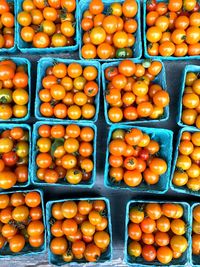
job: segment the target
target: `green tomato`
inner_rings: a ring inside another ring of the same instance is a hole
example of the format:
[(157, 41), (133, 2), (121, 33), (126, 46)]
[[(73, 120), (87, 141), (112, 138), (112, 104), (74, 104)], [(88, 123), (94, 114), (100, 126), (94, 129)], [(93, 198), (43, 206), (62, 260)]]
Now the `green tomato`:
[(152, 61), (148, 59), (146, 59), (142, 62), (142, 66), (145, 68), (149, 68), (151, 65)]
[(18, 157), (23, 158), (28, 156), (29, 151), (29, 147), (28, 143), (24, 141), (21, 141), (17, 143), (16, 148), (16, 153)]
[(117, 49), (116, 53), (116, 57), (119, 58), (127, 58), (127, 53), (125, 48), (121, 48)]
[(129, 48), (125, 48), (126, 50), (126, 58), (132, 58), (133, 56), (133, 50), (132, 49), (128, 47)]
[(124, 140), (125, 136), (125, 131), (122, 129), (119, 129), (115, 130), (112, 134), (112, 139), (120, 139)]
[(12, 90), (8, 89), (1, 89), (0, 92), (0, 103), (3, 104), (8, 104), (12, 102)]

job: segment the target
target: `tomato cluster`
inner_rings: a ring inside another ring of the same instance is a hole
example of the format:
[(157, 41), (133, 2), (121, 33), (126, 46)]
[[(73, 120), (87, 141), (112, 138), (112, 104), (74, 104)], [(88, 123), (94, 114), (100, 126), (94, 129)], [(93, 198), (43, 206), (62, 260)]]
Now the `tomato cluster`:
[(0, 48), (12, 48), (14, 45), (14, 29), (15, 25), (14, 16), (14, 6), (6, 0), (2, 0), (0, 4)]
[(200, 129), (200, 114), (199, 116), (200, 110), (200, 79), (198, 73), (193, 72), (189, 72), (186, 74), (185, 85), (185, 89), (182, 98), (182, 106), (183, 106), (181, 119), (184, 124), (192, 126), (194, 126), (193, 125)]
[(20, 127), (13, 127), (15, 128), (5, 130), (0, 133), (0, 189), (8, 189), (12, 187), (17, 183), (19, 185), (27, 182), (28, 178), (28, 174), (29, 152), (29, 131)]
[(46, 76), (42, 78), (41, 82), (43, 87), (39, 92), (39, 97), (41, 101), (40, 110), (41, 115), (45, 117), (54, 117), (60, 119), (66, 118), (73, 120), (80, 120), (78, 119), (90, 120), (94, 117), (96, 112), (95, 99), (96, 95), (98, 94), (99, 88), (97, 81), (98, 72), (96, 67), (89, 65), (83, 68), (80, 63), (71, 63), (67, 65), (63, 63), (56, 63), (55, 65), (46, 69)]
[(200, 189), (200, 136), (200, 132), (188, 132), (186, 131), (182, 133), (182, 134), (179, 146), (179, 154), (177, 158), (176, 165), (176, 169), (173, 176), (173, 181), (172, 179), (173, 184), (179, 187), (181, 187), (185, 186), (189, 189), (193, 191), (199, 191)]
[(51, 126), (47, 125), (41, 125), (38, 129), (39, 137), (37, 141), (38, 153), (36, 157), (37, 171), (37, 178), (47, 183), (61, 183), (78, 184), (82, 182), (87, 183), (91, 179), (92, 173), (94, 167), (93, 156), (93, 143), (95, 132), (91, 127), (80, 127), (74, 124), (71, 124), (66, 127), (62, 125), (55, 125)]
[(22, 192), (18, 192), (10, 194), (1, 194), (0, 197), (0, 249), (4, 248), (8, 243), (9, 250), (13, 253), (17, 253), (22, 252), (26, 245), (27, 245), (33, 248), (39, 248), (43, 246), (44, 240), (44, 234), (45, 228), (43, 220), (42, 208), (41, 203), (42, 202), (41, 197), (39, 193), (35, 191), (33, 191), (26, 193)]
[(96, 262), (107, 250), (109, 246), (110, 242), (110, 236), (108, 228), (107, 208), (105, 201), (101, 200), (91, 200), (90, 201), (86, 200), (76, 201), (68, 201), (61, 203), (56, 203), (52, 206), (51, 215), (52, 213), (51, 226), (51, 235), (53, 236), (51, 240), (50, 247), (51, 252), (56, 255), (62, 256), (62, 260), (65, 262), (69, 262), (78, 260), (82, 259), (86, 261), (92, 262)]
[(129, 58), (133, 56), (133, 48), (136, 41), (137, 41), (134, 34), (136, 33), (138, 26), (137, 20), (134, 18), (137, 14), (138, 10), (138, 6), (136, 0), (126, 0), (122, 3), (114, 2), (109, 5), (105, 11), (103, 0), (91, 0), (88, 8), (83, 14), (81, 25), (83, 32), (84, 32), (82, 37), (83, 45), (81, 51), (83, 58), (88, 59), (100, 58), (100, 59), (123, 58)]
[(183, 57), (187, 55), (192, 56), (200, 55), (200, 28), (199, 30), (200, 22), (200, 6), (197, 0), (169, 0), (168, 3), (164, 2), (157, 2), (156, 0), (147, 1), (146, 10), (147, 8), (146, 23), (148, 27), (146, 33), (146, 37), (148, 44), (147, 51), (150, 56), (157, 56), (159, 55), (165, 57), (173, 56), (178, 57)]
[(137, 128), (133, 128), (127, 131), (120, 129), (116, 129), (112, 134), (112, 139), (109, 145), (109, 153), (110, 151), (109, 160), (110, 167), (109, 174), (110, 180), (115, 183), (123, 181), (127, 186), (131, 187), (135, 187), (140, 185), (144, 180), (148, 185), (153, 185), (158, 183), (161, 175), (167, 171), (167, 165), (166, 161), (158, 156), (160, 148), (160, 144), (156, 141), (151, 139), (149, 135), (143, 132)]
[(174, 259), (178, 259), (182, 257), (183, 253), (187, 250), (188, 246), (188, 242), (185, 236), (187, 229), (187, 225), (183, 218), (183, 214), (184, 210), (182, 206), (178, 204), (168, 203), (161, 204), (155, 203), (147, 203), (149, 204), (144, 204), (132, 206), (129, 211), (129, 220), (128, 231), (129, 241), (127, 249), (129, 255), (135, 258), (142, 257), (145, 262), (152, 262), (157, 259), (160, 263), (164, 264), (168, 264)]
[(28, 110), (27, 105), (29, 101), (28, 85), (28, 76), (27, 71), (25, 65), (17, 65), (13, 60), (10, 59), (6, 60), (0, 61), (0, 120), (7, 120), (14, 117), (17, 118), (24, 118), (27, 114)]
[(36, 48), (57, 47), (61, 47), (72, 46), (75, 42), (74, 38), (75, 32), (75, 19), (74, 15), (76, 7), (76, 0), (25, 0), (22, 3), (22, 11), (18, 13), (17, 19), (18, 23), (22, 26), (20, 33), (19, 33), (22, 39), (25, 43), (32, 44), (32, 46)]
[(105, 77), (107, 81), (107, 88), (105, 94), (105, 100), (109, 105), (108, 116), (109, 120), (113, 123), (124, 121), (134, 121), (144, 119), (144, 118), (153, 120), (161, 118), (164, 114), (164, 108), (168, 105), (170, 100), (169, 95), (159, 84), (152, 82), (161, 71), (162, 69), (162, 63), (158, 61), (148, 62), (150, 61), (145, 61), (142, 63), (138, 63), (136, 64), (132, 61), (127, 59), (120, 62), (118, 66), (112, 66), (105, 69)]
[(192, 251), (193, 255), (198, 255), (199, 257), (200, 253), (200, 205), (196, 205), (198, 206), (194, 207), (193, 212), (193, 223), (192, 228), (193, 232), (192, 237)]

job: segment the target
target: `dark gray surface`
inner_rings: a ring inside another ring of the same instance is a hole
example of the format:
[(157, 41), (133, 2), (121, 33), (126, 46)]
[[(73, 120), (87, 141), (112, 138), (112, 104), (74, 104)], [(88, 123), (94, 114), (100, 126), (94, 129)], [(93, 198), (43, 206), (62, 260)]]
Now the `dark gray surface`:
[[(123, 263), (124, 235), (125, 207), (127, 202), (131, 199), (157, 199), (183, 201), (200, 201), (199, 197), (193, 197), (189, 195), (184, 195), (175, 193), (171, 191), (164, 195), (153, 195), (141, 193), (139, 194), (124, 190), (116, 190), (106, 189), (103, 184), (103, 175), (105, 163), (104, 161), (105, 157), (107, 132), (109, 128), (104, 119), (103, 110), (103, 96), (101, 90), (101, 98), (99, 119), (97, 123), (98, 131), (97, 154), (97, 174), (95, 186), (91, 189), (84, 190), (76, 188), (76, 190), (70, 189), (65, 189), (61, 187), (57, 187), (53, 188), (43, 187), (45, 199), (45, 202), (49, 200), (76, 197), (80, 197), (103, 196), (108, 197), (111, 203), (112, 222), (113, 232), (113, 260), (111, 265), (105, 264), (97, 264), (94, 266), (115, 266), (127, 266)], [(176, 134), (179, 128), (176, 123), (176, 118), (178, 107), (178, 96), (180, 89), (181, 79), (181, 75), (185, 65), (192, 64), (199, 65), (200, 61), (181, 61), (175, 62), (167, 62), (165, 63), (167, 78), (168, 91), (169, 91), (171, 100), (170, 105), (170, 117), (168, 121), (160, 123), (144, 124), (140, 126), (145, 126), (170, 129), (174, 131), (174, 145), (176, 140)], [(15, 265), (15, 267), (34, 266), (48, 267), (47, 254), (30, 257), (31, 256), (16, 257), (9, 259), (0, 260), (0, 267), (10, 267)], [(34, 102), (36, 71), (37, 61), (41, 56), (21, 55), (29, 59), (32, 64), (32, 90), (33, 94), (31, 95), (32, 103)], [(64, 58), (74, 58), (74, 55), (60, 54), (59, 57)], [(31, 125), (34, 121), (33, 103), (32, 106), (32, 117), (30, 121)], [(46, 56), (56, 57), (56, 55), (51, 55), (45, 55)], [(34, 188), (32, 185), (30, 188)]]

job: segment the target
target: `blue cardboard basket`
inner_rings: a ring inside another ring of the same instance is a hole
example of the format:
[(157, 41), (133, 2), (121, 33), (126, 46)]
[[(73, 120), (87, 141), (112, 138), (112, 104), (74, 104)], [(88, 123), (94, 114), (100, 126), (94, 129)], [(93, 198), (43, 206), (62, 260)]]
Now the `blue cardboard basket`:
[[(129, 217), (129, 213), (130, 209), (138, 204), (141, 205), (141, 204), (156, 203), (162, 204), (167, 203), (173, 203), (169, 201), (156, 201), (136, 200), (132, 200), (127, 203), (126, 209), (125, 230), (125, 238), (124, 255), (124, 259), (127, 264), (131, 266), (138, 266), (142, 267), (155, 266), (167, 266), (172, 267), (185, 266), (189, 266), (188, 264), (190, 261), (191, 245), (190, 247), (191, 241), (191, 231), (190, 227), (188, 227), (185, 235), (188, 241), (188, 249), (183, 253), (181, 258), (177, 259), (173, 259), (169, 264), (165, 264), (165, 265), (162, 264), (156, 260), (152, 262), (148, 262), (143, 259), (142, 257), (134, 258), (134, 259), (129, 256), (128, 253), (127, 249), (129, 241), (128, 232)], [(184, 211), (183, 218), (187, 225), (190, 225), (191, 219), (190, 211), (190, 207), (188, 203), (184, 202), (172, 202), (175, 204), (181, 204), (184, 209)]]
[[(186, 67), (185, 65), (184, 72), (183, 70), (181, 81), (182, 81), (180, 90), (178, 106), (178, 111), (177, 122), (179, 126), (183, 127), (187, 126), (189, 126), (183, 123), (181, 118), (182, 116), (183, 107), (182, 102), (182, 98), (184, 93), (185, 87), (186, 76), (188, 72), (194, 72), (199, 73), (200, 71), (200, 66), (194, 65), (187, 65)], [(196, 127), (195, 124), (194, 127)]]
[(179, 186), (174, 185), (172, 181), (174, 173), (176, 169), (176, 164), (179, 153), (179, 147), (181, 139), (182, 134), (187, 131), (190, 132), (194, 133), (195, 132), (200, 132), (200, 131), (193, 127), (185, 127), (181, 129), (178, 134), (178, 140), (177, 138), (176, 148), (174, 152), (175, 152), (173, 160), (172, 170), (170, 184), (171, 189), (177, 192), (182, 193), (198, 196), (200, 196), (200, 192), (198, 191), (196, 192), (191, 190), (186, 187), (188, 186), (177, 187)]
[[(191, 238), (191, 262), (192, 266), (197, 267), (199, 267), (200, 265), (200, 255), (193, 255), (192, 252), (192, 236)], [(193, 211), (195, 207), (200, 205), (200, 203), (194, 203), (191, 207), (191, 227), (192, 229), (193, 220)], [(191, 231), (191, 236), (192, 234), (192, 230)]]
[[(18, 187), (22, 187), (22, 188), (26, 187), (30, 185), (31, 168), (31, 161), (32, 147), (31, 128), (28, 124), (18, 124), (4, 123), (0, 123), (0, 132), (4, 130), (11, 129), (13, 129), (15, 127), (20, 127), (26, 130), (28, 130), (29, 134), (29, 153), (28, 158), (29, 156), (28, 171), (28, 178), (27, 182), (23, 183), (18, 183), (18, 182), (12, 187), (14, 188)], [(7, 191), (3, 190), (5, 189), (0, 189), (0, 192), (5, 191), (7, 195)]]
[(105, 201), (106, 205), (108, 224), (108, 232), (110, 235), (110, 243), (106, 252), (103, 253), (95, 264), (102, 263), (106, 263), (111, 262), (112, 258), (112, 227), (111, 218), (110, 203), (108, 199), (104, 197), (98, 197), (94, 198), (83, 198), (69, 199), (55, 200), (47, 202), (46, 207), (46, 227), (47, 231), (48, 249), (48, 259), (49, 263), (54, 265), (61, 266), (66, 265), (64, 264), (69, 264), (70, 266), (76, 264), (80, 264), (80, 266), (82, 266), (87, 263), (85, 260), (73, 260), (72, 262), (68, 263), (63, 261), (61, 256), (56, 255), (51, 252), (50, 248), (49, 248), (52, 237), (51, 233), (49, 220), (50, 220), (52, 216), (51, 211), (53, 204), (57, 203), (61, 203), (67, 201), (78, 201), (85, 200), (90, 201), (101, 200)]
[(17, 25), (16, 10), (16, 1), (14, 0), (8, 0), (8, 2), (14, 5), (14, 19), (15, 23), (14, 30), (14, 46), (10, 48), (1, 48), (0, 50), (0, 54), (7, 54), (16, 52), (17, 48), (17, 30), (16, 23)]
[[(32, 247), (28, 244), (26, 244), (24, 248), (21, 252), (18, 253), (14, 253), (9, 250), (9, 246), (7, 243), (6, 246), (1, 250), (0, 251), (0, 258), (9, 258), (11, 259), (16, 256), (23, 256), (28, 255), (30, 256), (38, 254), (43, 253), (46, 251), (46, 228), (45, 226), (44, 235), (44, 243), (41, 247), (37, 248)], [(44, 204), (43, 191), (38, 189), (34, 189), (32, 190), (23, 190), (13, 191), (5, 192), (7, 193), (5, 194), (21, 193), (27, 193), (35, 191), (39, 193), (41, 197), (41, 205), (43, 217), (43, 222), (44, 226), (46, 225), (45, 212), (44, 208)], [(0, 194), (1, 195), (6, 193), (1, 193)]]
[[(144, 50), (144, 54), (145, 58), (151, 58), (155, 60), (155, 59), (175, 61), (176, 60), (189, 60), (200, 59), (200, 56), (189, 56), (179, 57), (171, 56), (167, 57), (159, 56), (150, 56), (148, 53), (147, 46), (148, 48), (148, 42), (146, 38), (147, 25), (146, 24), (146, 13), (147, 15), (146, 8), (146, 4), (148, 1), (149, 0), (144, 0), (143, 3), (143, 38)], [(157, 2), (164, 2), (168, 3), (170, 1), (166, 0), (157, 0)]]
[[(97, 133), (97, 128), (95, 124), (89, 123), (74, 123), (82, 127), (91, 127), (94, 131), (93, 152), (93, 161), (94, 167), (92, 173), (91, 179), (88, 181), (83, 181), (77, 185), (73, 185), (69, 184), (66, 180), (64, 182), (64, 179), (57, 183), (51, 184), (44, 182), (40, 180), (36, 177), (36, 172), (38, 168), (36, 162), (36, 157), (38, 153), (37, 148), (37, 141), (39, 136), (38, 133), (38, 128), (42, 125), (48, 125), (52, 126), (60, 123), (53, 121), (55, 122), (47, 122), (41, 121), (35, 123), (33, 129), (33, 133), (32, 154), (32, 160), (31, 179), (33, 184), (43, 186), (49, 186), (53, 187), (58, 186), (65, 186), (71, 188), (75, 188), (79, 187), (84, 188), (92, 188), (94, 185), (96, 178), (96, 153)], [(63, 122), (59, 124), (63, 124), (61, 125), (65, 126), (73, 124), (68, 122)]]
[(78, 63), (83, 67), (90, 66), (94, 66), (98, 70), (97, 83), (99, 87), (98, 93), (95, 97), (96, 112), (94, 117), (93, 118), (89, 120), (84, 119), (74, 120), (76, 121), (71, 120), (68, 118), (64, 119), (60, 119), (53, 117), (54, 118), (49, 118), (45, 117), (40, 113), (40, 109), (41, 101), (39, 98), (39, 91), (43, 88), (42, 85), (42, 79), (45, 75), (46, 71), (47, 68), (54, 65), (55, 63), (60, 62), (67, 64), (74, 63), (74, 60), (70, 59), (50, 58), (41, 58), (38, 63), (37, 70), (37, 78), (36, 89), (35, 110), (35, 116), (38, 120), (51, 121), (53, 120), (59, 122), (67, 121), (74, 122), (96, 122), (98, 118), (99, 109), (100, 101), (100, 87), (101, 83), (100, 79), (101, 73), (101, 67), (100, 63), (93, 61), (86, 61), (76, 60), (76, 63)]
[[(131, 58), (138, 59), (142, 57), (142, 46), (141, 27), (141, 19), (140, 0), (136, 0), (136, 1), (138, 5), (138, 12), (136, 16), (135, 17), (137, 21), (138, 25), (138, 28), (135, 34), (136, 40), (136, 41), (133, 47), (133, 57)], [(85, 10), (87, 10), (89, 7), (90, 0), (80, 0), (78, 8), (78, 23), (80, 26), (80, 30), (78, 38), (79, 41), (80, 39), (79, 48), (79, 56), (82, 60), (86, 60), (88, 59), (84, 59), (81, 52), (81, 49), (83, 45), (82, 39), (83, 33), (82, 27), (81, 26), (82, 16)], [(108, 7), (109, 7), (112, 2), (113, 4), (113, 0), (103, 0), (103, 1), (105, 8), (105, 12)], [(95, 58), (95, 60), (109, 62), (107, 61), (121, 60), (116, 58), (110, 59), (103, 59)], [(122, 3), (125, 1), (123, 0), (119, 0), (116, 2)]]
[[(116, 189), (124, 189), (129, 190), (133, 192), (142, 192), (156, 194), (163, 194), (167, 192), (169, 187), (169, 183), (171, 170), (172, 150), (173, 149), (172, 144), (173, 136), (173, 132), (169, 130), (163, 129), (152, 128), (140, 127), (131, 126), (118, 124), (119, 125), (115, 125), (111, 126), (108, 136), (107, 142), (106, 161), (104, 175), (104, 184), (107, 188)], [(160, 145), (160, 149), (159, 153), (160, 157), (166, 160), (168, 167), (167, 172), (160, 176), (160, 179), (158, 183), (154, 185), (147, 185), (146, 183), (142, 182), (139, 186), (135, 187), (130, 187), (123, 182), (117, 183), (115, 184), (110, 181), (109, 176), (109, 143), (110, 143), (113, 131), (117, 129), (121, 129), (128, 130), (133, 128), (137, 128), (141, 130), (141, 131), (150, 135), (151, 139), (158, 141)]]
[(22, 118), (18, 118), (12, 117), (10, 119), (6, 120), (0, 119), (0, 122), (19, 122), (25, 121), (29, 119), (30, 118), (30, 114), (31, 98), (31, 64), (29, 60), (25, 58), (19, 57), (8, 57), (10, 58), (3, 56), (5, 57), (0, 57), (0, 61), (6, 60), (9, 59), (13, 61), (18, 65), (25, 65), (27, 68), (27, 72), (29, 80), (28, 82), (28, 86), (29, 100), (27, 104), (27, 114), (26, 116)]
[[(32, 44), (33, 43), (26, 43), (26, 42), (22, 40), (21, 35), (20, 36), (22, 26), (17, 22), (16, 21), (17, 29), (17, 45), (19, 50), (23, 53), (35, 54), (42, 53), (63, 53), (75, 51), (78, 49), (78, 31), (79, 29), (78, 24), (76, 21), (75, 32), (75, 43), (73, 46), (57, 47), (38, 48), (33, 47)], [(24, 0), (16, 0), (17, 2), (16, 6), (17, 6), (16, 14), (19, 14), (19, 12), (23, 11), (22, 8), (22, 4)], [(78, 14), (77, 8), (78, 4), (78, 0), (76, 0), (76, 7), (75, 14), (75, 18), (77, 18)]]
[[(102, 81), (103, 85), (104, 103), (104, 114), (106, 121), (107, 124), (112, 125), (117, 123), (115, 123), (111, 122), (108, 116), (108, 113), (109, 105), (106, 100), (105, 95), (107, 83), (107, 81), (105, 77), (105, 72), (106, 68), (111, 67), (118, 67), (120, 61), (114, 61), (116, 62), (108, 63), (104, 63), (102, 66)], [(125, 124), (129, 124), (133, 125), (134, 124), (158, 122), (164, 121), (168, 120), (169, 116), (169, 106), (168, 106), (164, 108), (164, 113), (161, 119), (151, 120), (153, 119), (142, 119), (134, 121), (125, 121), (119, 122)], [(157, 76), (153, 82), (161, 85), (163, 89), (167, 91), (166, 76), (165, 68), (163, 63), (159, 60), (159, 63), (160, 61), (162, 65), (162, 69), (158, 76)], [(145, 61), (145, 59), (140, 59), (142, 60), (131, 60), (135, 63), (141, 63)]]

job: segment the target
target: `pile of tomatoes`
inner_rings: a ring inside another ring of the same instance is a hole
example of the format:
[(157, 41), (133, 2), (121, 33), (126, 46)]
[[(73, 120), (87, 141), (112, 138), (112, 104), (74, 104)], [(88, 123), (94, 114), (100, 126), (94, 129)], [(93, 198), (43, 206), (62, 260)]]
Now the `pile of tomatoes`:
[(151, 139), (149, 135), (143, 132), (138, 128), (133, 128), (127, 131), (120, 129), (116, 129), (112, 134), (112, 139), (109, 145), (109, 153), (110, 151), (109, 160), (110, 167), (109, 174), (110, 180), (114, 183), (123, 181), (127, 186), (132, 187), (138, 187), (144, 180), (148, 185), (153, 185), (158, 183), (161, 175), (163, 175), (167, 170), (167, 165), (166, 161), (158, 156), (160, 148), (160, 144), (156, 141)]
[(74, 124), (71, 124), (66, 127), (62, 125), (55, 125), (51, 126), (47, 125), (41, 125), (38, 129), (39, 137), (37, 141), (38, 153), (36, 157), (37, 171), (37, 178), (47, 183), (67, 183), (72, 184), (87, 183), (91, 179), (92, 173), (94, 167), (93, 156), (93, 143), (95, 132), (91, 127), (80, 127)]
[(155, 0), (150, 0), (152, 1), (147, 1), (146, 10), (147, 8), (146, 23), (148, 28), (146, 32), (146, 38), (148, 42), (148, 46), (147, 51), (150, 56), (157, 56), (159, 55), (164, 57), (175, 56), (175, 57), (194, 56), (200, 55), (200, 12), (200, 6), (197, 0), (169, 0), (168, 3)]
[(61, 47), (72, 46), (75, 42), (74, 38), (75, 32), (75, 19), (74, 15), (76, 7), (76, 0), (25, 0), (22, 3), (22, 11), (18, 13), (17, 19), (18, 23), (22, 26), (19, 34), (24, 42), (30, 44), (34, 47), (38, 48), (55, 47)]
[(29, 100), (28, 85), (29, 87), (28, 80), (29, 79), (26, 68), (26, 65), (17, 65), (13, 60), (10, 59), (6, 60), (0, 61), (0, 120), (7, 120), (14, 117), (17, 118), (24, 118), (27, 114), (28, 110), (27, 105)]
[(200, 132), (188, 132), (186, 131), (182, 133), (180, 143), (178, 148), (179, 152), (176, 163), (176, 169), (173, 176), (173, 184), (179, 187), (181, 187), (185, 186), (192, 191), (199, 191), (200, 189)]
[(99, 88), (97, 81), (98, 72), (96, 67), (89, 65), (83, 68), (79, 63), (71, 63), (67, 65), (63, 63), (58, 63), (53, 66), (46, 69), (46, 76), (42, 78), (42, 88), (39, 92), (39, 97), (41, 101), (40, 110), (41, 115), (45, 117), (54, 117), (59, 119), (63, 119), (67, 117), (68, 119), (75, 120), (82, 119), (86, 120), (90, 120), (94, 117), (96, 112), (95, 99), (96, 95), (98, 94)]
[(109, 105), (108, 112), (108, 116), (109, 120), (113, 123), (117, 123), (123, 121), (134, 121), (144, 119), (160, 119), (164, 114), (164, 108), (168, 105), (170, 100), (169, 95), (159, 84), (152, 82), (161, 71), (162, 69), (162, 63), (158, 61), (149, 62), (151, 61), (145, 61), (142, 63), (138, 63), (136, 64), (132, 61), (127, 59), (120, 62), (118, 66), (113, 66), (106, 68), (105, 73), (105, 77), (107, 81), (107, 88), (105, 94), (105, 100)]
[(12, 48), (14, 45), (14, 29), (15, 25), (14, 16), (14, 6), (6, 0), (1, 0), (0, 7), (0, 48)]
[(184, 208), (179, 204), (168, 203), (160, 204), (156, 203), (140, 204), (132, 206), (129, 212), (129, 217), (130, 221), (128, 227), (128, 231), (129, 241), (127, 249), (129, 255), (134, 258), (134, 263), (138, 257), (142, 257), (145, 262), (152, 262), (157, 259), (160, 263), (164, 264), (168, 264), (174, 259), (178, 259), (182, 257), (183, 253), (187, 250), (188, 246), (188, 242), (185, 236), (187, 229), (187, 225), (183, 218)]
[(29, 134), (28, 130), (20, 127), (13, 127), (15, 128), (3, 130), (0, 134), (0, 189), (8, 189), (12, 187), (16, 184), (20, 185), (27, 182), (28, 178), (29, 151)]
[(199, 74), (194, 72), (189, 72), (186, 74), (185, 85), (185, 89), (182, 98), (182, 107), (183, 105), (182, 115), (181, 119), (184, 124), (192, 126), (197, 126), (195, 127), (200, 128), (200, 81)]
[(61, 203), (55, 203), (52, 207), (51, 214), (52, 212), (52, 219), (50, 220), (51, 226), (51, 233), (52, 237), (50, 247), (51, 252), (55, 255), (62, 256), (62, 260), (65, 262), (69, 262), (78, 260), (82, 259), (86, 261), (92, 262), (96, 262), (108, 249), (110, 242), (110, 235), (108, 230), (108, 226), (107, 209), (105, 201), (101, 200), (91, 200), (72, 201), (68, 201)]
[[(29, 245), (29, 251), (31, 251), (31, 247), (35, 249), (43, 246), (44, 240), (44, 236), (45, 228), (43, 220), (42, 208), (41, 204), (42, 200), (40, 194), (35, 191), (27, 192), (18, 192), (10, 194), (1, 194), (0, 197), (0, 249), (4, 250), (4, 246), (9, 247), (10, 252), (15, 253), (22, 252), (25, 247)], [(5, 255), (5, 251), (3, 254)]]
[(91, 0), (88, 8), (83, 14), (81, 25), (83, 32), (84, 32), (82, 37), (83, 45), (81, 51), (83, 58), (88, 59), (101, 58), (99, 59), (122, 58), (129, 58), (133, 57), (133, 50), (135, 42), (137, 41), (134, 34), (136, 33), (138, 26), (137, 20), (135, 18), (138, 12), (138, 6), (136, 0), (126, 0), (122, 3), (116, 2), (111, 3), (105, 10), (103, 0)]
[(192, 252), (194, 255), (198, 255), (199, 257), (200, 253), (200, 205), (196, 205), (198, 206), (194, 207), (193, 212), (193, 223), (192, 228), (193, 232), (192, 237)]

